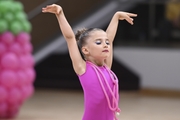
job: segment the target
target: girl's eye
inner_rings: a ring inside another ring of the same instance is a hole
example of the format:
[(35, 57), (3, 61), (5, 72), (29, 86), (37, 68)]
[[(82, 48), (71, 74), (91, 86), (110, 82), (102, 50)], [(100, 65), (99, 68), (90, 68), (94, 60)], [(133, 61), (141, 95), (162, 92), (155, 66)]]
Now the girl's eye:
[(95, 43), (98, 45), (102, 44), (101, 43), (101, 41), (96, 41)]
[(109, 41), (106, 41), (106, 44), (109, 45), (110, 44)]

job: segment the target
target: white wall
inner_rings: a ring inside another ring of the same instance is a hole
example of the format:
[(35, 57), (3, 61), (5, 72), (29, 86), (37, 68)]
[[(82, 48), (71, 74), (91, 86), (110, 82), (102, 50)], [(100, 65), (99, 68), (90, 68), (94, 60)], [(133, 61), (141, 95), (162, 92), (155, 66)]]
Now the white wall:
[(135, 48), (117, 47), (119, 48), (114, 48), (114, 57), (115, 57), (123, 63), (129, 68), (139, 75), (141, 79), (141, 88), (163, 89), (176, 90), (180, 90), (180, 49), (165, 49), (145, 48)]

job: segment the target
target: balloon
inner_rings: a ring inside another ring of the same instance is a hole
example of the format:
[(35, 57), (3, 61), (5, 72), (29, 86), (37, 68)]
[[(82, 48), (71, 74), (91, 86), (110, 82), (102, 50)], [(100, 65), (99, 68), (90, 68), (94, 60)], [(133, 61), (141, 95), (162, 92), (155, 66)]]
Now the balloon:
[(26, 56), (26, 60), (27, 60), (29, 64), (28, 65), (29, 67), (33, 67), (35, 63), (34, 60), (33, 56), (31, 54), (27, 54)]
[(18, 34), (16, 38), (17, 42), (18, 42), (23, 45), (24, 44), (30, 42), (31, 37), (30, 36), (29, 34), (25, 32), (22, 32)]
[(7, 30), (8, 29), (8, 25), (7, 21), (3, 20), (4, 19), (0, 19), (0, 33), (1, 33)]
[(26, 59), (25, 55), (21, 55), (20, 57), (19, 55), (19, 60), (20, 68), (23, 69), (27, 68), (28, 66), (28, 61)]
[(7, 0), (8, 4), (7, 2), (8, 6), (8, 11), (12, 12), (13, 14), (15, 11), (15, 9), (13, 0)]
[(8, 22), (9, 22), (13, 21), (14, 17), (13, 13), (11, 12), (6, 12), (8, 13), (4, 14), (4, 19)]
[(17, 56), (13, 53), (7, 53), (3, 55), (1, 61), (2, 68), (3, 67), (9, 69), (16, 69), (17, 68), (19, 63), (18, 60)]
[(34, 92), (34, 87), (32, 85), (28, 85), (26, 86), (22, 86), (21, 91), (22, 89), (22, 99), (25, 100), (32, 96)]
[(22, 11), (23, 9), (23, 4), (20, 2), (16, 2), (18, 1), (14, 2), (14, 6), (13, 9), (14, 7), (14, 12)]
[(22, 86), (27, 84), (27, 78), (28, 80), (27, 76), (23, 70), (19, 70), (18, 72), (17, 70), (17, 74), (16, 72), (18, 80), (17, 85), (17, 86), (22, 87)]
[(6, 100), (8, 95), (8, 91), (2, 86), (0, 86), (0, 97), (1, 95), (0, 99), (0, 103)]
[(14, 117), (18, 114), (21, 104), (17, 103), (13, 103), (15, 104), (9, 104), (9, 106), (7, 112), (8, 112), (7, 117), (10, 118)]
[(19, 43), (16, 43), (12, 44), (9, 48), (10, 52), (12, 52), (19, 56), (20, 55), (23, 53), (23, 49), (21, 47)]
[(21, 23), (17, 21), (15, 21), (10, 24), (10, 28), (9, 28), (13, 34), (17, 34), (21, 32), (23, 28), (22, 27)]
[(10, 88), (16, 85), (17, 83), (17, 76), (15, 72), (11, 70), (3, 70), (2, 72), (1, 70), (0, 79), (0, 84), (1, 84), (5, 87)]
[(32, 45), (33, 44), (27, 43), (22, 46), (23, 48), (24, 53), (27, 54), (31, 53), (33, 48)]
[(14, 87), (10, 88), (7, 101), (9, 102), (7, 103), (13, 104), (18, 103), (19, 100), (20, 102), (21, 97), (22, 97), (20, 89), (16, 88), (17, 87)]
[(5, 13), (8, 12), (8, 4), (7, 0), (5, 1), (6, 0), (0, 2), (0, 11), (1, 13)]
[(31, 37), (29, 33), (30, 32), (32, 28), (31, 23), (27, 20), (27, 16), (23, 9), (23, 4), (20, 2), (13, 0), (0, 0), (0, 119), (14, 118), (18, 113), (23, 102), (29, 98), (30, 97), (31, 97), (34, 92), (33, 81), (34, 83), (35, 78), (34, 61), (32, 53), (33, 47), (31, 43), (30, 44)]
[(25, 69), (31, 67), (33, 67), (34, 63), (34, 61), (33, 56), (29, 54), (30, 55), (26, 54), (28, 55), (23, 55), (19, 56), (19, 63), (21, 64), (20, 67), (20, 68)]
[(25, 71), (25, 72), (27, 76), (28, 83), (30, 83), (34, 82), (35, 78), (35, 70), (31, 68), (27, 68)]
[(30, 23), (31, 22), (25, 21), (22, 22), (23, 31), (27, 32), (28, 33), (31, 31), (32, 27)]
[(6, 117), (6, 112), (8, 108), (8, 106), (6, 102), (1, 102), (0, 105), (0, 118), (2, 118)]
[(21, 11), (20, 12), (16, 12), (15, 15), (15, 19), (18, 21), (22, 21), (27, 19), (27, 17), (25, 13)]
[(14, 41), (14, 36), (11, 32), (7, 31), (8, 32), (4, 32), (1, 37), (1, 41), (6, 44), (9, 45), (13, 43)]
[(5, 44), (0, 43), (0, 56), (4, 54), (6, 52), (7, 48), (5, 45)]

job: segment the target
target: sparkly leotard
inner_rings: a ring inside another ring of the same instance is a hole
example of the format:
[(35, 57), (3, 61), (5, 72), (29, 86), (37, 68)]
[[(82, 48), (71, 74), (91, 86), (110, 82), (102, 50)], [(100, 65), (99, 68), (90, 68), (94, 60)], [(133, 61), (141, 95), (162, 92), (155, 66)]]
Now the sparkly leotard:
[(117, 119), (115, 112), (120, 112), (120, 110), (118, 107), (118, 102), (119, 98), (118, 91), (118, 80), (115, 74), (109, 69), (105, 66), (100, 66), (102, 67), (97, 66), (92, 63), (88, 61), (86, 61), (86, 72), (83, 74), (78, 76), (84, 92), (84, 114), (82, 120), (112, 120)]

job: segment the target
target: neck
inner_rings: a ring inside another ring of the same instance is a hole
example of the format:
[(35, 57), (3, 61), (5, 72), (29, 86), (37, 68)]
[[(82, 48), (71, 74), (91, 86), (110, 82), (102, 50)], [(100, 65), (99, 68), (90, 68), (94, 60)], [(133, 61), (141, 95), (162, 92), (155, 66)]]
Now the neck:
[(100, 60), (88, 59), (86, 60), (89, 61), (98, 66), (102, 66), (106, 63), (104, 63), (104, 59)]

